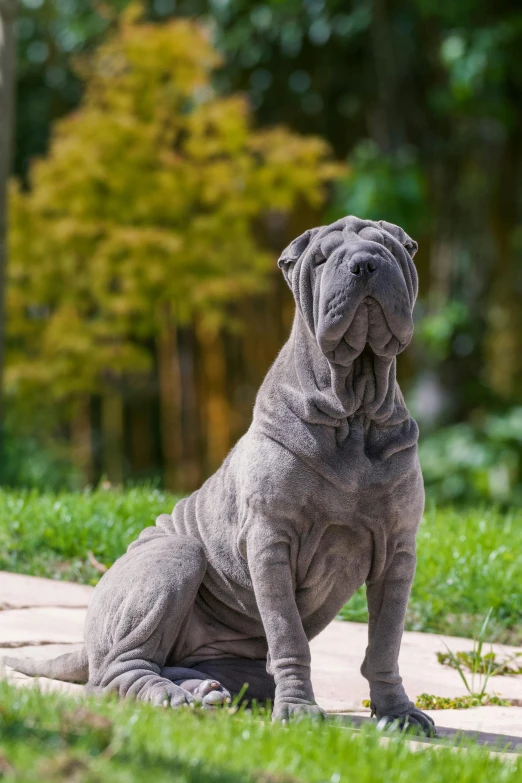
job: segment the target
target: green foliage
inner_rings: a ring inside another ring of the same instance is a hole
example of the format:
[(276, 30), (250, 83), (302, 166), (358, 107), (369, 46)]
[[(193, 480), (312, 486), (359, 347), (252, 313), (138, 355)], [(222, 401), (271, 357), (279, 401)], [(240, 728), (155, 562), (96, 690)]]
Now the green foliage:
[(497, 696), (486, 694), (468, 694), (456, 697), (443, 697), (424, 693), (415, 698), (415, 703), (418, 708), (424, 710), (464, 709), (482, 706), (512, 706), (512, 702), (507, 699), (503, 699)]
[(94, 552), (98, 560), (109, 565), (122, 554), (143, 528), (153, 524), (160, 513), (170, 513), (177, 498), (153, 488), (142, 487), (124, 491), (100, 490), (78, 494), (64, 492), (40, 494), (36, 491), (0, 491), (0, 569), (95, 584), (101, 575), (88, 563), (88, 551)]
[(82, 56), (100, 42), (109, 29), (116, 13), (127, 4), (127, 0), (109, 0), (102, 5), (92, 3), (88, 0), (79, 0), (57, 3), (52, 0), (31, 0), (18, 3), (16, 27), (18, 55), (17, 62), (17, 85), (15, 170), (20, 174), (26, 172), (31, 158), (45, 153), (52, 121), (76, 107), (82, 92), (82, 85), (74, 68), (75, 59)]
[(29, 396), (36, 389), (48, 399), (64, 401), (104, 391), (124, 375), (149, 371), (153, 360), (144, 342), (196, 317), (214, 327), (226, 321), (228, 304), (263, 289), (275, 261), (253, 228), (269, 213), (287, 214), (299, 203), (318, 208), (324, 199), (326, 185), (339, 171), (328, 160), (328, 145), (318, 138), (302, 137), (282, 127), (254, 131), (249, 107), (243, 96), (219, 97), (211, 86), (212, 72), (221, 62), (205, 30), (192, 21), (182, 19), (162, 25), (140, 23), (141, 7), (130, 5), (111, 36), (80, 67), (86, 87), (80, 109), (56, 124), (48, 157), (32, 166), (29, 191), (12, 188), (8, 303), (9, 345), (7, 380), (10, 393)]
[(80, 485), (80, 478), (66, 455), (56, 448), (52, 450), (43, 446), (35, 434), (27, 434), (8, 429), (4, 430), (4, 458), (5, 462), (2, 477), (3, 485), (12, 487), (17, 486), (33, 488), (38, 491), (56, 491), (65, 487), (72, 488)]
[(522, 614), (519, 576), (522, 566), (522, 518), (520, 512), (515, 510), (505, 513), (490, 508), (459, 510), (448, 508), (428, 508), (417, 538), (418, 568), (409, 609), (409, 628), (458, 635), (472, 636), (478, 622), (492, 606), (491, 637), (503, 641), (520, 637)]
[(491, 671), (497, 676), (510, 676), (522, 674), (522, 666), (517, 663), (522, 654), (518, 653), (510, 656), (505, 656), (498, 658), (496, 652), (490, 652), (482, 655), (476, 651), (458, 651), (454, 653), (446, 652), (437, 652), (437, 660), (443, 665), (457, 669), (457, 664), (464, 670), (477, 673), (484, 675)]
[[(465, 709), (482, 706), (513, 706), (512, 700), (502, 698), (497, 696), (484, 693), (476, 693), (453, 697), (444, 697), (426, 693), (423, 693), (415, 698), (415, 704), (419, 709), (426, 710)], [(363, 700), (362, 705), (368, 709), (371, 705), (370, 700)]]
[(509, 79), (509, 71), (513, 64), (512, 59), (519, 44), (522, 29), (522, 18), (517, 8), (500, 18), (492, 19), (490, 25), (448, 30), (440, 45), (440, 61), (448, 73), (451, 92), (455, 105), (474, 111), (474, 102), (479, 96), (487, 102), (487, 108), (491, 115), (497, 114), (502, 120), (506, 119), (504, 98), (500, 86)]
[(508, 505), (522, 505), (522, 407), (513, 407), (502, 413), (485, 415), (472, 423), (462, 423), (439, 429), (420, 438), (419, 453), (428, 496), (438, 502), (456, 501), (468, 503), (491, 501)]
[(404, 737), (398, 735), (383, 743), (381, 734), (371, 725), (356, 732), (332, 723), (313, 725), (306, 721), (285, 726), (271, 723), (266, 713), (240, 713), (162, 710), (143, 703), (105, 699), (78, 701), (62, 695), (41, 693), (36, 689), (19, 689), (2, 682), (0, 686), (0, 759), (5, 779), (27, 783), (53, 780), (112, 781), (116, 783), (149, 779), (161, 783), (174, 780), (189, 783), (316, 783), (323, 781), (342, 783), (356, 779), (360, 783), (408, 783), (422, 779), (435, 783), (457, 780), (461, 783), (513, 783), (520, 780), (522, 764), (516, 757), (507, 761), (487, 749), (472, 745), (463, 754), (438, 746), (415, 752)]
[(418, 322), (416, 337), (428, 350), (432, 358), (439, 361), (448, 357), (451, 353), (452, 343), (456, 330), (468, 322), (468, 309), (462, 301), (450, 300), (445, 305), (438, 308), (436, 312), (425, 314)]
[[(238, 122), (218, 135), (224, 168), (207, 160), (185, 177), (168, 179), (176, 168), (167, 140), (173, 127), (192, 130), (196, 147), (202, 134), (184, 116), (204, 117), (201, 107), (233, 92), (247, 98), (231, 100), (229, 119), (242, 111), (250, 134), (248, 104), (263, 128), (284, 122), (288, 127), (321, 135), (352, 167), (336, 192), (335, 214), (347, 211), (398, 221), (421, 242), (417, 258), (422, 297), (429, 310), (417, 332), (427, 350), (410, 353), (409, 377), (421, 368), (442, 379), (454, 417), (473, 420), (461, 428), (428, 438), (424, 452), (429, 492), (441, 500), (492, 500), (520, 504), (519, 449), (514, 437), (487, 437), (470, 408), (492, 404), (520, 405), (522, 384), (522, 323), (520, 317), (520, 185), (522, 81), (522, 16), (517, 3), (419, 0), (385, 5), (359, 0), (347, 7), (337, 0), (318, 2), (235, 0), (152, 0), (144, 4), (146, 20), (181, 20), (186, 33), (195, 18), (206, 27), (219, 54), (219, 64), (159, 137), (149, 131), (144, 114), (130, 112), (126, 89), (132, 84), (149, 110), (173, 107), (175, 80), (166, 76), (165, 86), (149, 80), (156, 65), (173, 63), (163, 42), (152, 58), (139, 56), (150, 46), (151, 25), (140, 27), (141, 43), (128, 31), (137, 25), (127, 16), (126, 57), (138, 56), (140, 76), (114, 72), (115, 93), (109, 100), (101, 86), (77, 115), (72, 115), (54, 132), (45, 193), (37, 210), (13, 194), (13, 241), (9, 389), (23, 403), (35, 389), (51, 391), (53, 400), (88, 388), (98, 394), (152, 368), (150, 335), (161, 318), (187, 319), (198, 308), (214, 321), (229, 317), (228, 306), (257, 284), (267, 260), (257, 242), (252, 270), (242, 265), (252, 237), (242, 235), (233, 218), (234, 240), (222, 248), (220, 227), (206, 225), (208, 242), (198, 255), (200, 301), (194, 301), (196, 271), (184, 268), (184, 226), (193, 209), (201, 221), (210, 200), (241, 205), (241, 195), (223, 185), (222, 170), (237, 172), (240, 157), (229, 154), (238, 138)], [(28, 157), (46, 152), (50, 121), (79, 104), (85, 83), (93, 78), (96, 48), (113, 58), (119, 13), (127, 6), (126, 0), (61, 2), (30, 0), (19, 3), (19, 53), (17, 173), (27, 172)], [(66, 308), (41, 288), (48, 276), (48, 258), (57, 259), (48, 289), (61, 285), (72, 294)], [(48, 197), (83, 220), (58, 221), (41, 207)], [(242, 274), (235, 280), (215, 273), (222, 261), (237, 255)], [(161, 309), (163, 291), (169, 297), (181, 273), (172, 314)], [(242, 365), (233, 368), (240, 388), (252, 382)], [(100, 104), (95, 118), (96, 95), (108, 100), (110, 111)], [(217, 184), (204, 177), (206, 168), (219, 173)], [(167, 22), (156, 40), (164, 42), (172, 25)], [(278, 179), (271, 194), (288, 194)], [(293, 159), (288, 164), (300, 173), (304, 161)], [(112, 231), (114, 214), (120, 216), (120, 232)], [(181, 193), (187, 196), (186, 212), (179, 210)], [(84, 269), (92, 263), (94, 285)], [(16, 263), (20, 257), (28, 260), (24, 270)], [(267, 364), (273, 352), (264, 344)]]
[(348, 161), (349, 169), (347, 175), (337, 186), (330, 218), (334, 220), (347, 214), (353, 214), (366, 219), (378, 220), (383, 219), (405, 227), (414, 236), (418, 236), (426, 226), (426, 180), (412, 148), (403, 147), (392, 155), (382, 153), (374, 142), (367, 140), (358, 144), (350, 155)]
[[(452, 665), (458, 673), (470, 697), (476, 696), (480, 699), (486, 696), (487, 685), (491, 676), (497, 674), (497, 670), (494, 667), (494, 659), (492, 655), (486, 658), (482, 654), (492, 612), (490, 607), (481, 626), (479, 634), (473, 638), (473, 647), (471, 655), (466, 660), (466, 664), (451, 651), (447, 644), (445, 644), (446, 650)], [(466, 672), (468, 668), (472, 678), (469, 678)], [(503, 668), (500, 666), (499, 671)], [(478, 692), (475, 688), (479, 688)]]
[(520, 653), (498, 660), (492, 649), (489, 653), (483, 653), (484, 646), (492, 613), (490, 608), (483, 621), (478, 635), (474, 638), (472, 651), (468, 652), (454, 652), (446, 645), (446, 653), (436, 653), (439, 663), (449, 666), (457, 671), (468, 693), (464, 697), (449, 698), (433, 696), (425, 693), (418, 697), (416, 701), (417, 706), (424, 709), (462, 709), (479, 706), (511, 706), (512, 701), (487, 693), (488, 682), (491, 676), (510, 675), (522, 673), (522, 668), (515, 665)]

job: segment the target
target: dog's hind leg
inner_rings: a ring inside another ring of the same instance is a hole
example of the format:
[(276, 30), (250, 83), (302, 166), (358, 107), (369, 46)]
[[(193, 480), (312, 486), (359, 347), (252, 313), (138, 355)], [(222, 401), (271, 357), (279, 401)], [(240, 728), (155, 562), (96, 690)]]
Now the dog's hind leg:
[(162, 676), (161, 670), (178, 639), (194, 602), (206, 569), (206, 558), (202, 545), (196, 538), (167, 534), (158, 527), (147, 528), (102, 578), (94, 592), (87, 615), (85, 640), (89, 663), (89, 680), (87, 687), (91, 692), (116, 691), (122, 696), (130, 696), (157, 704), (179, 706), (196, 701), (190, 692)]

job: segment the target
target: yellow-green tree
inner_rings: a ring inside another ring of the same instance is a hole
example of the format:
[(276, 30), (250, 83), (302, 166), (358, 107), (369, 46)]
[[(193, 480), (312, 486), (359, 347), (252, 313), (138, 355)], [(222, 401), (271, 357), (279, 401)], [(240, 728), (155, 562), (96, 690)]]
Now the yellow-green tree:
[[(41, 392), (71, 405), (81, 435), (86, 426), (86, 402), (91, 394), (101, 394), (108, 406), (107, 427), (118, 419), (116, 380), (125, 373), (145, 370), (148, 358), (142, 341), (154, 338), (161, 401), (163, 450), (167, 487), (179, 484), (181, 394), (176, 332), (180, 324), (193, 323), (208, 360), (208, 373), (223, 373), (219, 331), (226, 325), (228, 304), (261, 289), (275, 260), (263, 240), (262, 217), (273, 212), (290, 213), (299, 203), (320, 207), (326, 183), (337, 174), (324, 142), (316, 138), (303, 138), (283, 128), (254, 131), (249, 106), (242, 96), (221, 97), (212, 90), (211, 75), (220, 62), (205, 30), (188, 19), (161, 25), (140, 23), (138, 7), (132, 7), (122, 18), (115, 35), (81, 66), (86, 88), (81, 108), (56, 126), (48, 156), (33, 166), (29, 193), (13, 190), (11, 244), (12, 261), (8, 304), (10, 323), (9, 381), (22, 392), (36, 385)], [(209, 404), (210, 431), (226, 426), (226, 410)], [(227, 439), (214, 430), (217, 460)]]

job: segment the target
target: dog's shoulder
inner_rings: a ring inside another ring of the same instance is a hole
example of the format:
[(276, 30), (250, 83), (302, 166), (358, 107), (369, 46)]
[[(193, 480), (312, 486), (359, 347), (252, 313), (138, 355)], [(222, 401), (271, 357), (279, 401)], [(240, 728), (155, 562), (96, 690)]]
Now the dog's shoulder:
[(282, 444), (252, 427), (243, 440), (238, 461), (240, 473), (240, 491), (244, 506), (268, 517), (294, 517), (297, 509), (302, 509), (303, 498), (312, 488), (318, 477), (304, 461)]

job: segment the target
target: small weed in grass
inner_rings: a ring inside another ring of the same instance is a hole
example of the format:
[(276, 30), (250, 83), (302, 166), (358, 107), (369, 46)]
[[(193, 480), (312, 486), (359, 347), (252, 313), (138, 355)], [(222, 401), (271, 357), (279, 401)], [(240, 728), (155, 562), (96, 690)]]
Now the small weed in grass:
[(485, 675), (490, 669), (494, 671), (495, 676), (514, 676), (522, 674), (522, 666), (520, 662), (522, 653), (517, 653), (499, 658), (494, 652), (487, 653), (483, 655), (478, 655), (472, 651), (456, 651), (453, 656), (447, 652), (437, 652), (437, 658), (440, 664), (452, 668), (456, 669), (455, 658), (462, 669), (470, 672), (475, 671)]
[[(424, 693), (415, 698), (415, 706), (423, 710), (467, 709), (472, 707), (485, 706), (521, 706), (517, 700), (504, 699), (496, 695), (484, 694), (467, 694), (455, 697), (445, 697)], [(370, 708), (370, 700), (363, 700), (362, 705), (366, 708)]]
[[(483, 700), (487, 698), (486, 691), (489, 679), (505, 667), (502, 663), (494, 669), (494, 657), (492, 649), (488, 655), (483, 654), (485, 640), (493, 609), (490, 608), (481, 626), (478, 636), (474, 637), (472, 651), (464, 661), (451, 651), (449, 647), (445, 644), (450, 663), (457, 671), (470, 697), (476, 697)], [(466, 668), (471, 675), (471, 679), (466, 675)]]
[(415, 703), (418, 708), (425, 710), (466, 709), (473, 707), (486, 706), (512, 706), (513, 702), (511, 700), (488, 694), (468, 694), (456, 697), (444, 697), (423, 693), (416, 698)]
[[(497, 662), (496, 655), (492, 650), (488, 653), (483, 653), (484, 642), (492, 612), (490, 608), (483, 622), (478, 635), (474, 639), (472, 652), (453, 652), (446, 645), (447, 653), (436, 653), (440, 664), (452, 667), (457, 671), (468, 692), (466, 695), (457, 697), (442, 697), (424, 693), (416, 698), (416, 706), (422, 709), (464, 709), (480, 706), (513, 706), (518, 700), (505, 699), (493, 694), (488, 694), (486, 690), (490, 677), (500, 674), (512, 674), (513, 670), (508, 667), (520, 656), (516, 654)], [(467, 677), (467, 673), (471, 674), (471, 679)]]
[(87, 699), (81, 703), (63, 695), (41, 693), (36, 689), (18, 689), (0, 682), (0, 772), (7, 780), (34, 783), (45, 781), (71, 781), (80, 783), (126, 783), (149, 780), (159, 783), (321, 783), (417, 783), (422, 780), (438, 783), (456, 780), (462, 783), (517, 783), (522, 777), (522, 760), (516, 757), (508, 761), (491, 755), (488, 750), (472, 745), (464, 753), (426, 745), (422, 752), (412, 752), (410, 743), (401, 735), (391, 736), (386, 743), (372, 725), (357, 731), (333, 724), (292, 723), (286, 726), (271, 723), (266, 713), (239, 712), (233, 716), (224, 710), (214, 711), (157, 709), (147, 704), (118, 700), (113, 698)]

